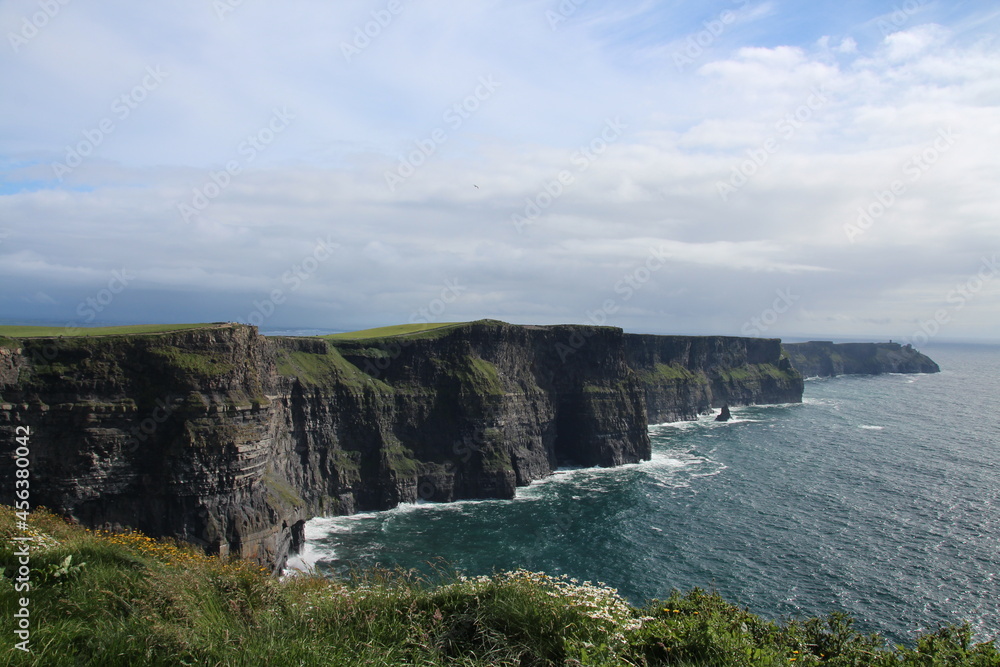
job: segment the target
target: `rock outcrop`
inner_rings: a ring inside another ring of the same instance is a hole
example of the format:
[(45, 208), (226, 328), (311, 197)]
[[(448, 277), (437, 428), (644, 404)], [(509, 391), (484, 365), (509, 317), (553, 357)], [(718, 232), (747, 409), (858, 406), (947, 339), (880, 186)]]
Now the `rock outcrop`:
[(813, 341), (804, 343), (785, 343), (782, 348), (793, 365), (804, 377), (825, 377), (846, 374), (921, 373), (935, 373), (940, 371), (939, 366), (927, 356), (915, 350), (912, 346), (895, 343), (845, 343), (837, 344), (827, 341)]
[[(223, 325), (152, 335), (0, 340), (0, 456), (13, 453), (15, 427), (31, 427), (31, 503), (61, 511), (90, 526), (139, 529), (153, 536), (174, 536), (223, 554), (232, 553), (278, 567), (301, 540), (304, 522), (312, 516), (388, 508), (419, 499), (510, 498), (516, 489), (566, 464), (612, 466), (650, 458), (647, 423), (693, 417), (714, 405), (801, 401), (802, 379), (782, 358), (779, 341), (715, 337), (632, 336), (610, 327), (561, 326), (537, 327), (482, 321), (408, 336), (346, 341), (317, 338), (264, 338), (251, 326)], [(0, 478), (0, 503), (14, 501), (13, 475)]]

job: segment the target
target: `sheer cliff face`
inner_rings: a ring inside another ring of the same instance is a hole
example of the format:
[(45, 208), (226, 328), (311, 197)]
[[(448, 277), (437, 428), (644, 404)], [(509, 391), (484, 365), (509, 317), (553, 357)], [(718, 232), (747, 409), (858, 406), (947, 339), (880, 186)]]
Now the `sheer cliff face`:
[(850, 374), (913, 373), (935, 373), (941, 371), (936, 363), (910, 346), (903, 346), (897, 343), (849, 343), (837, 344), (825, 341), (812, 341), (805, 343), (786, 343), (783, 347), (793, 366), (805, 376), (810, 377)]
[(756, 404), (801, 402), (803, 387), (802, 378), (782, 355), (780, 340), (715, 336), (658, 336), (625, 334), (627, 363), (633, 368), (643, 384), (650, 423), (659, 423), (691, 419), (712, 408)]
[[(565, 464), (611, 466), (650, 458), (647, 422), (691, 417), (711, 405), (801, 400), (801, 379), (794, 371), (782, 370), (778, 343), (745, 339), (626, 336), (619, 329), (590, 327), (521, 327), (487, 321), (414, 336), (331, 343), (321, 339), (264, 339), (250, 326), (223, 326), (160, 335), (21, 340), (19, 348), (0, 346), (0, 448), (13, 450), (15, 427), (31, 427), (31, 502), (68, 513), (87, 525), (137, 528), (154, 535), (176, 536), (222, 553), (235, 553), (278, 566), (301, 535), (303, 522), (314, 514), (390, 508), (400, 502), (512, 496), (515, 489)], [(0, 478), (0, 502), (13, 501), (13, 477)]]

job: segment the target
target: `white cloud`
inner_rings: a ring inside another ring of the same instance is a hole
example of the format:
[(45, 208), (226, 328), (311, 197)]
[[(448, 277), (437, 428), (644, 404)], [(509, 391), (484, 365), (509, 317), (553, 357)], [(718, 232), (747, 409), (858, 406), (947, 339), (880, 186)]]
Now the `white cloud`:
[[(454, 278), (469, 286), (444, 318), (500, 317), (517, 321), (583, 321), (656, 248), (670, 258), (610, 321), (634, 330), (739, 333), (740, 325), (772, 301), (775, 289), (800, 289), (805, 317), (788, 316), (774, 333), (841, 333), (894, 334), (947, 291), (950, 280), (999, 244), (996, 154), (1000, 144), (1000, 53), (977, 33), (995, 24), (981, 18), (959, 25), (917, 15), (884, 39), (848, 25), (831, 28), (835, 37), (796, 42), (782, 31), (786, 11), (774, 3), (733, 25), (683, 74), (674, 67), (670, 47), (689, 36), (670, 9), (658, 3), (591, 4), (553, 31), (545, 18), (546, 2), (408, 6), (350, 63), (339, 49), (370, 16), (371, 8), (245, 3), (220, 22), (208, 5), (191, 1), (171, 11), (120, 4), (66, 6), (58, 21), (0, 67), (11, 91), (0, 103), (7, 122), (0, 139), (0, 226), (13, 230), (0, 246), (4, 317), (68, 317), (56, 304), (77, 304), (123, 266), (134, 267), (137, 279), (104, 315), (109, 318), (242, 319), (308, 253), (319, 239), (331, 238), (338, 248), (287, 300), (269, 322), (346, 328), (405, 321)], [(109, 112), (109, 101), (133, 87), (153, 62), (170, 74), (58, 187), (51, 184), (51, 164)], [(190, 224), (177, 211), (233, 160), (240, 169)], [(984, 290), (976, 308), (954, 323), (954, 335), (981, 335), (992, 327), (995, 293)], [(853, 244), (844, 229), (897, 180), (906, 187)], [(288, 107), (296, 119), (249, 159), (240, 144), (265, 130), (275, 107)], [(393, 193), (384, 177), (441, 129), (444, 137)], [(502, 84), (454, 124), (444, 114), (473, 93), (484, 75)], [(959, 138), (923, 169), (913, 164), (950, 127)], [(531, 202), (545, 205), (520, 234), (510, 219)], [(701, 25), (720, 9), (686, 9), (684, 26)], [(718, 188), (742, 168), (746, 181), (724, 202)], [(0, 11), (7, 24), (35, 5), (24, 1)], [(625, 124), (620, 136), (601, 138), (609, 118)]]
[(907, 60), (911, 60), (916, 57), (927, 52), (930, 48), (946, 44), (951, 32), (941, 26), (933, 24), (929, 24), (916, 27), (910, 30), (894, 32), (885, 37), (886, 56), (890, 62), (897, 63)]

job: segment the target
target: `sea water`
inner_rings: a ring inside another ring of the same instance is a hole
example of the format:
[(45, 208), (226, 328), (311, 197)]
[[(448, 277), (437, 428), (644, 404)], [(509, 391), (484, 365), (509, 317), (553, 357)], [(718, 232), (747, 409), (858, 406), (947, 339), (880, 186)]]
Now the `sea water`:
[(936, 346), (925, 351), (943, 367), (941, 374), (858, 376), (806, 380), (803, 404), (735, 408), (730, 423), (716, 423), (711, 419), (651, 426), (652, 461), (615, 468), (564, 470), (519, 490), (515, 499), (405, 505), (389, 511), (313, 520), (306, 526), (307, 546), (292, 565), (312, 565), (335, 576), (376, 565), (429, 570), (442, 563), (471, 575), (524, 568), (608, 583), (635, 604), (697, 586), (719, 592), (727, 599), (771, 619), (803, 618), (841, 610), (854, 616), (860, 629), (879, 632), (892, 642), (912, 644), (915, 634), (968, 619), (981, 641), (1000, 634), (1000, 420), (997, 397), (1000, 392), (1000, 347)]

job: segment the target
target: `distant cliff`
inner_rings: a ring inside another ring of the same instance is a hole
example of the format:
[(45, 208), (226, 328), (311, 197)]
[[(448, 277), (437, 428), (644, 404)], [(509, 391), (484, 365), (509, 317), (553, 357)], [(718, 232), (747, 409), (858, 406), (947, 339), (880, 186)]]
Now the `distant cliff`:
[(805, 377), (828, 376), (847, 374), (918, 373), (935, 373), (940, 371), (938, 365), (927, 356), (915, 350), (912, 346), (895, 343), (847, 343), (837, 344), (825, 341), (814, 341), (803, 343), (785, 343), (782, 348), (794, 367)]
[(802, 376), (794, 370), (782, 353), (780, 340), (715, 336), (661, 336), (625, 334), (626, 359), (641, 381), (645, 393), (647, 413), (650, 424), (693, 419), (713, 407), (801, 402), (803, 390)]
[[(693, 417), (713, 406), (801, 401), (802, 378), (781, 356), (780, 341), (721, 337), (637, 336), (609, 327), (562, 326), (538, 327), (482, 321), (410, 335), (352, 340), (313, 338), (264, 338), (251, 326), (223, 325), (160, 334), (65, 338), (0, 339), (0, 456), (13, 454), (15, 427), (31, 427), (31, 501), (68, 514), (89, 526), (134, 527), (155, 536), (175, 536), (220, 553), (233, 553), (278, 566), (301, 539), (304, 522), (312, 516), (388, 508), (419, 499), (510, 498), (516, 489), (566, 464), (612, 466), (650, 458), (647, 423)], [(0, 476), (0, 503), (14, 501), (14, 476)]]

